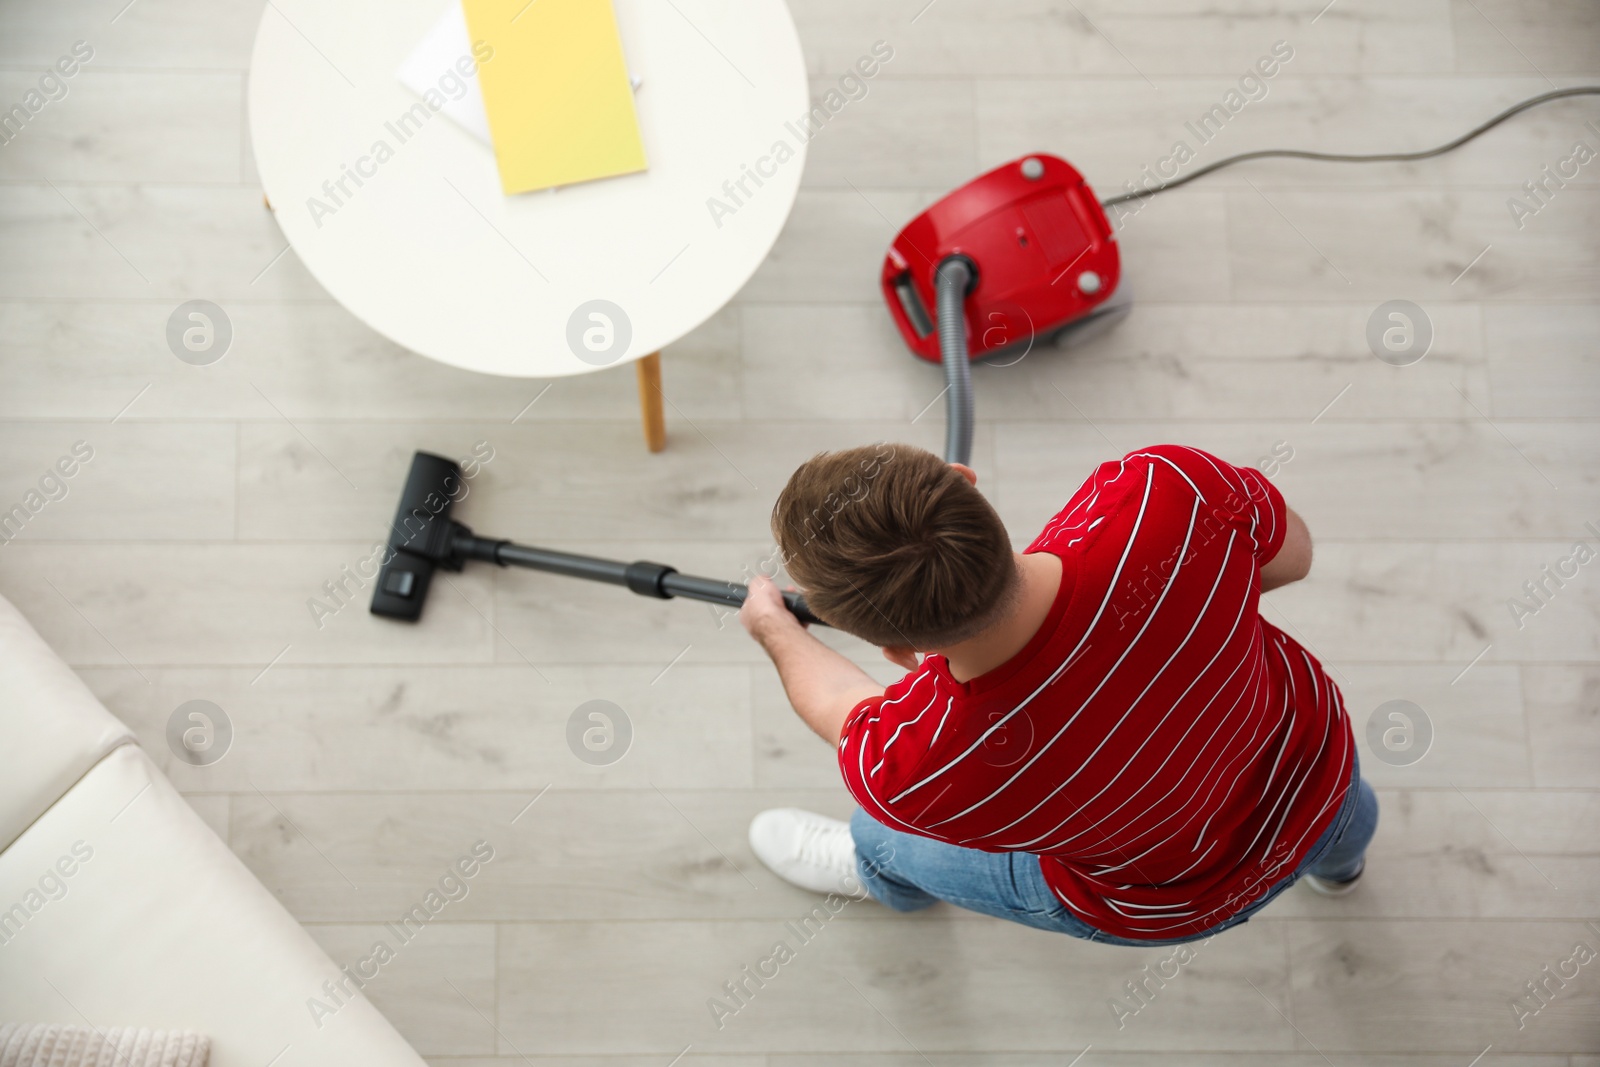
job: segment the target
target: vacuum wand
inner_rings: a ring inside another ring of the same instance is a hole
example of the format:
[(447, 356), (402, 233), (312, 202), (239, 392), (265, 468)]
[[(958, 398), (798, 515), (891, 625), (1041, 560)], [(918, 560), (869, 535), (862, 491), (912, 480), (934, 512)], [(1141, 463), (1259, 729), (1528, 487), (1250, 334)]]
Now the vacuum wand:
[[(496, 563), (502, 566), (516, 566), (626, 587), (634, 593), (661, 599), (682, 598), (739, 608), (746, 599), (747, 587), (737, 583), (683, 574), (670, 566), (646, 561), (624, 562), (476, 537), (460, 525), (452, 544), (462, 558)], [(821, 623), (806, 607), (800, 593), (784, 592), (785, 602), (801, 622)]]
[[(370, 610), (374, 614), (410, 621), (418, 619), (436, 568), (459, 572), (467, 561), (491, 562), (503, 566), (516, 566), (625, 587), (637, 594), (660, 599), (683, 598), (738, 608), (746, 599), (747, 587), (737, 583), (682, 574), (671, 566), (647, 561), (625, 562), (517, 544), (510, 541), (480, 537), (449, 516), (456, 501), (466, 495), (466, 484), (456, 463), (435, 454), (416, 452), (390, 533), (387, 558), (379, 575)], [(796, 592), (784, 592), (785, 603), (802, 623), (821, 623)]]

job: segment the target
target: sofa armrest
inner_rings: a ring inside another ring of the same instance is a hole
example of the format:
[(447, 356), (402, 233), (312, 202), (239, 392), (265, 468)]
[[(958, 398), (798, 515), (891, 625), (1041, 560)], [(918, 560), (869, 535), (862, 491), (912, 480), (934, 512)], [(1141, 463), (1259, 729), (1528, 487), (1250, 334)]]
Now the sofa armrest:
[[(263, 885), (200, 819), (138, 746), (115, 748), (0, 855), (0, 1001), (9, 1017), (30, 1021), (198, 1030), (212, 1037), (211, 1067), (262, 1067), (270, 1063), (303, 1067), (425, 1067), (421, 1058), (347, 978)], [(323, 983), (346, 983), (336, 1004)]]
[(24, 830), (116, 746), (135, 742), (131, 730), (107, 711), (89, 689), (56, 654), (9, 601), (0, 596), (0, 734), (7, 742), (0, 745), (0, 850), (9, 846)]

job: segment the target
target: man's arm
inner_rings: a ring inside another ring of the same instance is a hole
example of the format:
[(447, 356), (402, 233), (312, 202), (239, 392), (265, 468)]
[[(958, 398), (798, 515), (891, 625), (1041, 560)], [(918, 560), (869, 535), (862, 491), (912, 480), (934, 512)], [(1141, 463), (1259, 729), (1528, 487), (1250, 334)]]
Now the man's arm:
[(1265, 592), (1299, 580), (1307, 576), (1311, 567), (1313, 554), (1312, 541), (1306, 524), (1295, 511), (1286, 507), (1287, 519), (1287, 528), (1284, 540), (1278, 552), (1271, 561), (1261, 567), (1261, 590)]
[(747, 598), (739, 614), (741, 624), (769, 655), (777, 669), (790, 702), (805, 723), (823, 739), (837, 746), (846, 717), (863, 700), (883, 694), (885, 688), (846, 658), (820, 642), (790, 613), (774, 583), (759, 575), (750, 583)]

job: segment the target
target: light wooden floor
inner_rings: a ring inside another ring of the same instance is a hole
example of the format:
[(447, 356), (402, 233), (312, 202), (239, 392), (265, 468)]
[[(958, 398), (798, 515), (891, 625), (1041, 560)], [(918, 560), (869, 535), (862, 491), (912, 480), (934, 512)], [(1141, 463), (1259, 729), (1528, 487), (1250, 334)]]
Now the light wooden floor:
[[(1506, 200), (1581, 143), (1600, 150), (1600, 101), (1563, 102), (1533, 113), (1444, 159), (1408, 166), (1251, 165), (1158, 198), (1122, 226), (1122, 252), (1140, 305), (1115, 335), (1091, 348), (978, 369), (977, 469), (1022, 542), (1099, 460), (1154, 441), (1193, 442), (1243, 464), (1292, 447), (1278, 481), (1319, 541), (1311, 580), (1271, 596), (1269, 613), (1325, 657), (1345, 689), (1359, 735), (1380, 702), (1414, 700), (1434, 723), (1433, 751), (1409, 768), (1362, 756), (1385, 806), (1365, 885), (1345, 901), (1293, 891), (1248, 925), (1211, 943), (1120, 1029), (1109, 1002), (1168, 953), (1088, 946), (942, 908), (910, 918), (852, 904), (719, 1031), (706, 1005), (813, 905), (754, 861), (743, 828), (761, 807), (793, 803), (848, 813), (827, 749), (798, 726), (754, 646), (705, 610), (530, 574), (471, 570), (437, 591), (420, 627), (384, 625), (353, 605), (317, 628), (305, 604), (382, 535), (411, 450), (496, 451), (462, 517), (484, 531), (732, 575), (765, 554), (765, 515), (788, 470), (816, 450), (886, 438), (939, 446), (938, 371), (902, 351), (874, 288), (878, 260), (895, 227), (955, 183), (1032, 149), (1064, 154), (1107, 196), (1155, 160), (1277, 40), (1296, 56), (1200, 157), (1280, 144), (1357, 151), (1431, 145), (1548, 86), (1600, 82), (1600, 6), (1578, 0), (1262, 0), (793, 0), (817, 94), (882, 38), (895, 58), (814, 142), (800, 201), (770, 260), (730, 308), (666, 354), (671, 450), (645, 455), (627, 369), (544, 385), (453, 372), (394, 348), (348, 316), (307, 276), (261, 204), (243, 119), (244, 79), (261, 0), (0, 1), (0, 103), (9, 106), (79, 38), (96, 57), (0, 156), (0, 503), (7, 509), (80, 438), (96, 456), (0, 555), (0, 586), (125, 720), (219, 833), (340, 963), (353, 962), (479, 838), (496, 857), (368, 989), (371, 999), (439, 1067), (664, 1067), (670, 1061), (738, 1067), (1066, 1067), (1600, 1065), (1600, 959), (1585, 966), (1519, 1029), (1513, 1000), (1582, 944), (1600, 948), (1600, 561), (1586, 566), (1520, 627), (1507, 602), (1600, 524), (1600, 162), (1590, 164), (1519, 230)], [(186, 366), (166, 351), (163, 326), (176, 304), (199, 296), (224, 306), (236, 329), (232, 352), (212, 367)], [(223, 706), (238, 731), (227, 759), (196, 769), (167, 757), (162, 732), (174, 707), (199, 697)], [(1406, 369), (1380, 364), (1363, 340), (1368, 315), (1391, 298), (1418, 301), (1437, 330), (1428, 358)], [(636, 734), (627, 758), (605, 770), (581, 765), (563, 740), (571, 710), (596, 697), (624, 707)]]

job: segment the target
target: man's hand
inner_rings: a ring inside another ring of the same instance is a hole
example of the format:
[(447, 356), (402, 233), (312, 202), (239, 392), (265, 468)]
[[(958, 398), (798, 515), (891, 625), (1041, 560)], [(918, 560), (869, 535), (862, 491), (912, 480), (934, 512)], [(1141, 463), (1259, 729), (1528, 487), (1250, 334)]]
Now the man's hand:
[(749, 583), (747, 596), (739, 614), (741, 624), (772, 658), (791, 703), (805, 723), (830, 744), (838, 745), (845, 718), (863, 700), (883, 694), (883, 687), (853, 663), (817, 640), (789, 610), (774, 582), (760, 575)]
[(763, 646), (767, 645), (773, 634), (788, 628), (804, 630), (804, 626), (789, 609), (777, 585), (765, 576), (758, 575), (749, 582), (747, 596), (739, 612), (739, 620), (747, 632)]

